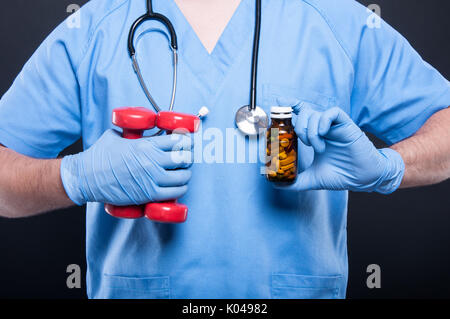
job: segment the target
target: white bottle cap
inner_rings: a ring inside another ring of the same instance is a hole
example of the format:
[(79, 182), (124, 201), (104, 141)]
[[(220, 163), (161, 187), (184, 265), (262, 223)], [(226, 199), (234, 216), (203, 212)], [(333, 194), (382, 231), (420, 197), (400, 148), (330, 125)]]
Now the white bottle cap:
[(284, 119), (288, 118), (292, 118), (292, 111), (293, 111), (292, 107), (288, 106), (272, 106), (271, 109), (271, 117), (274, 118)]

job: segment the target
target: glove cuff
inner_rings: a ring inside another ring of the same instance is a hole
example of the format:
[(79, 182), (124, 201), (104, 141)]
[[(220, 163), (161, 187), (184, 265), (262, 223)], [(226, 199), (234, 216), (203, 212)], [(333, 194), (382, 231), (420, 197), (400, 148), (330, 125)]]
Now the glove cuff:
[(74, 203), (80, 206), (86, 203), (85, 197), (82, 191), (81, 184), (81, 178), (79, 166), (78, 161), (78, 155), (70, 155), (64, 157), (61, 162), (60, 171), (61, 180), (67, 195)]
[(403, 160), (400, 154), (396, 151), (392, 149), (388, 148), (383, 149), (379, 150), (380, 154), (386, 159), (387, 163), (387, 167), (384, 175), (376, 187), (375, 191), (382, 194), (390, 194), (399, 188), (403, 178), (405, 169), (405, 165)]

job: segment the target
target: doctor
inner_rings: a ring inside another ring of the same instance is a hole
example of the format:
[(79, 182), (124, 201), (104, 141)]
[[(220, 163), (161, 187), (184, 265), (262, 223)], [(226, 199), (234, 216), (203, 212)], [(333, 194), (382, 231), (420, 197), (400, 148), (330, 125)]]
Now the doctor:
[[(291, 105), (297, 113), (296, 130), (300, 140), (299, 161), (300, 174), (295, 185), (274, 188), (260, 174), (260, 163), (199, 162), (193, 165), (189, 139), (182, 135), (149, 137), (139, 140), (127, 140), (120, 137), (111, 124), (111, 110), (122, 105), (151, 107), (133, 70), (127, 50), (127, 35), (134, 20), (146, 11), (146, 0), (91, 0), (81, 10), (81, 28), (70, 29), (64, 22), (47, 38), (28, 62), (0, 102), (0, 165), (0, 215), (13, 218), (26, 217), (76, 204), (87, 204), (87, 289), (90, 298), (345, 298), (347, 279), (346, 219), (348, 190), (390, 194), (398, 188), (434, 184), (450, 177), (450, 89), (449, 82), (419, 56), (402, 36), (383, 21), (378, 29), (367, 25), (367, 9), (352, 0), (333, 1), (319, 0), (263, 0), (257, 104), (267, 112), (275, 105)], [(234, 128), (234, 114), (248, 99), (255, 6), (255, 0), (154, 0), (154, 10), (168, 17), (177, 31), (179, 48), (179, 86), (175, 103), (176, 111), (193, 114), (204, 104), (212, 111), (201, 129), (215, 128), (221, 132)], [(170, 99), (172, 62), (165, 29), (155, 21), (139, 27), (135, 41), (143, 74), (155, 98), (163, 108)], [(187, 223), (174, 225), (155, 223), (145, 219), (127, 220), (114, 218), (105, 213), (103, 203), (126, 205), (173, 199), (178, 198), (190, 208)], [(82, 136), (85, 152), (57, 159), (60, 151)], [(373, 133), (392, 146), (378, 151), (360, 129)], [(257, 142), (239, 134), (237, 140), (249, 146)]]

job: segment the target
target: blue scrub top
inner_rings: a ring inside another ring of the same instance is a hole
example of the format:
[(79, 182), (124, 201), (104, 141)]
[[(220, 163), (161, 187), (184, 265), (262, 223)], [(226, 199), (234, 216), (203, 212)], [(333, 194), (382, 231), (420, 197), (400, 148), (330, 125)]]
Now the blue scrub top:
[[(145, 219), (121, 220), (107, 215), (101, 203), (89, 203), (87, 209), (87, 285), (90, 298), (345, 298), (348, 271), (346, 233), (347, 191), (317, 191), (295, 192), (274, 189), (260, 174), (261, 163), (248, 158), (242, 163), (227, 160), (227, 154), (219, 155), (226, 145), (210, 144), (214, 136), (233, 132), (235, 111), (243, 105), (248, 104), (254, 18), (254, 0), (243, 0), (211, 55), (207, 52), (174, 1), (157, 0), (153, 8), (171, 19), (178, 34), (180, 59), (179, 84), (175, 105), (177, 112), (195, 113), (205, 104), (212, 111), (203, 124), (200, 151), (215, 153), (216, 157), (211, 163), (204, 160), (195, 164), (188, 194), (180, 200), (190, 207), (188, 222), (180, 225), (158, 224)], [(402, 36), (383, 21), (378, 29), (368, 22), (372, 13), (354, 1), (299, 0), (264, 0), (261, 36), (258, 91), (258, 104), (268, 112), (271, 106), (308, 104), (319, 109), (340, 106), (363, 129), (374, 134), (388, 143), (394, 143), (413, 135), (433, 113), (450, 105), (449, 82), (419, 56)], [(35, 158), (54, 158), (66, 147), (81, 137), (85, 148), (90, 147), (111, 125), (111, 113), (114, 108), (124, 106), (143, 106), (151, 108), (133, 70), (127, 49), (127, 37), (132, 22), (146, 11), (144, 0), (92, 0), (80, 10), (81, 28), (71, 28), (64, 22), (48, 37), (26, 64), (10, 89), (0, 100), (0, 142), (11, 149)], [(170, 99), (172, 75), (171, 57), (165, 29), (156, 22), (148, 22), (139, 28), (135, 42), (144, 76), (156, 100), (166, 106)], [(300, 170), (306, 169), (313, 159), (312, 149), (300, 143)], [(251, 148), (258, 141), (236, 134), (235, 141)]]

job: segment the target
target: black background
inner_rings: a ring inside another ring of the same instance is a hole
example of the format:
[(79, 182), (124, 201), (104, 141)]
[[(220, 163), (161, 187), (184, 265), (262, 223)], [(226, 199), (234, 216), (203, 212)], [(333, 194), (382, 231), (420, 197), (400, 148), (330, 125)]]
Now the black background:
[[(350, 275), (347, 297), (352, 298), (450, 298), (450, 292), (450, 193), (450, 181), (436, 186), (399, 191), (389, 196), (354, 193), (350, 194), (348, 229), (348, 243)], [(85, 272), (85, 207), (69, 209), (27, 219), (17, 220), (0, 219), (0, 298), (85, 298), (85, 285), (80, 289), (67, 289), (66, 284), (66, 267), (70, 264), (79, 264)], [(67, 16), (66, 9), (70, 3), (83, 4), (87, 1), (73, 0), (15, 0), (2, 3), (0, 14), (0, 95), (4, 94), (24, 64), (44, 38)], [(449, 18), (450, 2), (446, 0), (377, 0), (382, 16), (408, 39), (425, 60), (434, 66), (448, 79), (450, 75), (450, 59)], [(382, 274), (381, 289), (368, 289), (366, 285), (366, 267), (373, 263), (381, 265)], [(80, 149), (79, 143), (67, 151), (71, 153)], [(360, 1), (367, 6), (372, 1)]]

